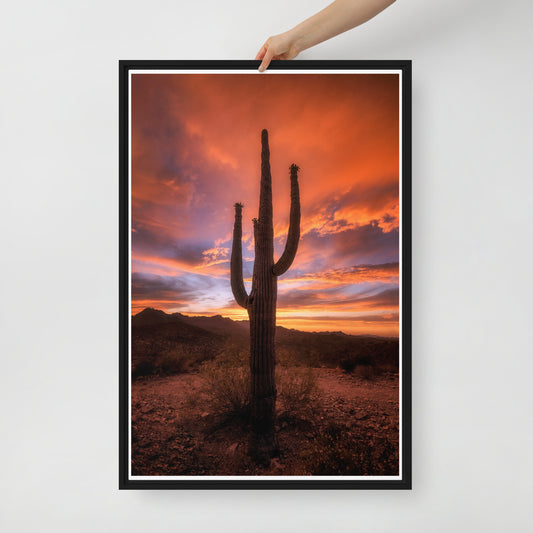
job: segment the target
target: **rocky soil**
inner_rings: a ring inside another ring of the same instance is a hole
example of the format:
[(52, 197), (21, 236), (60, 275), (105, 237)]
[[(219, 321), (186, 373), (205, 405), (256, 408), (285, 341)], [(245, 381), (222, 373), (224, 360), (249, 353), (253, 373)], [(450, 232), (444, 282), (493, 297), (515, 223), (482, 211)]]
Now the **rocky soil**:
[(334, 368), (313, 368), (315, 387), (310, 397), (294, 402), (289, 410), (280, 402), (276, 428), (280, 451), (267, 468), (254, 464), (247, 454), (248, 428), (246, 421), (215, 410), (206, 392), (206, 382), (201, 372), (192, 372), (165, 377), (149, 376), (138, 378), (132, 382), (131, 414), (132, 426), (132, 474), (140, 476), (227, 475), (255, 476), (260, 475), (286, 476), (301, 475), (398, 475), (399, 421), (399, 398), (398, 373), (388, 373), (369, 379)]

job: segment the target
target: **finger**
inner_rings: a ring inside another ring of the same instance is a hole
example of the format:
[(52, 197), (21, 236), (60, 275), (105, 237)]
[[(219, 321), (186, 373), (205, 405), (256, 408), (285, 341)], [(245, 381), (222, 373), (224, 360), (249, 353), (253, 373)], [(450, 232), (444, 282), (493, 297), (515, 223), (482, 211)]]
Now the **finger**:
[(272, 47), (271, 47), (266, 50), (266, 51), (265, 55), (260, 66), (259, 67), (259, 71), (262, 72), (268, 67), (274, 55), (274, 51), (273, 51)]
[(264, 44), (256, 55), (255, 60), (262, 60), (265, 54), (267, 49), (267, 45), (265, 44)]

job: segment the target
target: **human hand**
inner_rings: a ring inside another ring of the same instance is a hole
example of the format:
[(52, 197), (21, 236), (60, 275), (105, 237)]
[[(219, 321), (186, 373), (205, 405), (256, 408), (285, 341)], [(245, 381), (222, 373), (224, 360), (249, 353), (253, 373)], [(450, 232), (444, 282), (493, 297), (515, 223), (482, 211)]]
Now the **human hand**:
[(271, 61), (280, 59), (285, 60), (289, 60), (294, 58), (298, 55), (300, 51), (297, 47), (295, 37), (289, 32), (270, 37), (269, 37), (258, 53), (255, 59), (258, 60), (263, 60), (258, 70), (262, 72), (268, 67)]
[(394, 2), (394, 0), (334, 0), (331, 4), (285, 33), (269, 37), (258, 53), (255, 59), (262, 60), (258, 71), (263, 72), (269, 65), (272, 60), (282, 59), (289, 60), (294, 58), (302, 51), (357, 26), (369, 20)]

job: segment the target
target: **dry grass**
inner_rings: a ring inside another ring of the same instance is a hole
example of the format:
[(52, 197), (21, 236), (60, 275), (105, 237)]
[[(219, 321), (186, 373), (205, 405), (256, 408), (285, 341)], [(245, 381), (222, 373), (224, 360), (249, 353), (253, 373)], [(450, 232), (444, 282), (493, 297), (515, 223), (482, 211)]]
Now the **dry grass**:
[[(217, 413), (219, 418), (234, 419), (242, 423), (248, 423), (250, 414), (250, 379), (249, 356), (246, 350), (237, 346), (227, 346), (225, 350), (214, 360), (204, 362), (200, 367), (199, 374), (203, 385), (193, 401), (195, 407), (209, 413)], [(277, 398), (277, 410), (279, 414), (287, 418), (300, 419), (307, 419), (313, 416), (319, 407), (319, 391), (314, 369), (310, 367), (289, 367), (278, 364), (276, 370)], [(290, 361), (285, 358), (284, 363)]]
[(330, 422), (312, 444), (304, 459), (308, 470), (311, 475), (355, 475), (359, 476), (372, 475), (380, 475), (385, 476), (398, 474), (398, 449), (394, 442), (387, 437), (377, 436), (370, 438), (357, 429), (335, 422)]

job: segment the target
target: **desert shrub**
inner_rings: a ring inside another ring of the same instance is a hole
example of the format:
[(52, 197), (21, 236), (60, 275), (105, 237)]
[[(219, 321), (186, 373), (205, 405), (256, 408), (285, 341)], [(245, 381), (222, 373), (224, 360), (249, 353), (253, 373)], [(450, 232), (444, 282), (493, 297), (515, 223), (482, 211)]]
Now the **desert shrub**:
[(350, 358), (349, 357), (342, 359), (340, 362), (340, 366), (344, 371), (348, 373), (352, 373), (353, 372), (357, 365), (355, 358)]
[(228, 345), (216, 359), (203, 363), (199, 373), (204, 383), (201, 393), (206, 400), (206, 408), (227, 418), (236, 418), (244, 421), (248, 420), (250, 411), (250, 372), (246, 354), (242, 349), (236, 348), (232, 345)]
[(346, 356), (340, 361), (339, 365), (346, 373), (353, 374), (367, 380), (373, 379), (376, 375), (380, 373), (376, 360), (372, 357), (367, 355), (361, 355), (351, 354)]
[(190, 369), (192, 361), (184, 351), (182, 348), (175, 348), (165, 352), (156, 358), (156, 365), (158, 373), (164, 375), (176, 374), (185, 372)]
[(276, 346), (276, 365), (283, 367), (300, 367), (304, 366), (311, 367), (316, 367), (320, 366), (318, 355), (311, 348), (280, 346)]
[(156, 372), (156, 366), (153, 360), (147, 359), (143, 359), (133, 365), (132, 372), (132, 376), (134, 379), (136, 378), (153, 374)]
[(276, 364), (278, 367), (281, 366), (287, 367), (292, 366), (299, 366), (300, 362), (297, 357), (294, 351), (290, 349), (283, 347), (276, 347)]
[[(233, 344), (228, 344), (215, 360), (205, 362), (201, 366), (199, 374), (204, 384), (200, 395), (206, 399), (205, 411), (215, 412), (226, 417), (238, 419), (242, 421), (248, 421), (250, 414), (250, 377), (249, 354), (247, 349)], [(319, 407), (319, 390), (314, 370), (309, 367), (283, 367), (278, 364), (276, 370), (277, 406), (280, 413), (287, 418), (293, 418), (304, 419), (312, 417)]]
[(286, 416), (293, 418), (307, 418), (312, 416), (316, 412), (319, 407), (319, 390), (315, 373), (312, 367), (302, 367), (280, 368), (278, 367), (276, 371), (276, 379), (278, 395), (278, 404), (281, 412)]
[(370, 356), (366, 355), (361, 355), (356, 358), (357, 366), (374, 366), (375, 362), (374, 358)]
[(374, 366), (370, 365), (358, 365), (355, 370), (356, 374), (363, 379), (368, 380), (372, 380), (375, 376), (377, 374), (376, 369)]
[(184, 346), (176, 346), (171, 348), (167, 348), (158, 353), (147, 353), (136, 357), (132, 366), (132, 376), (134, 379), (142, 376), (157, 375), (169, 375), (187, 372), (196, 368), (202, 356), (189, 352)]
[(313, 475), (398, 475), (398, 450), (394, 443), (384, 437), (365, 438), (360, 435), (356, 435), (346, 426), (332, 421), (315, 440), (305, 458), (308, 471)]

